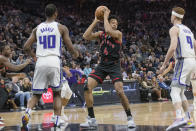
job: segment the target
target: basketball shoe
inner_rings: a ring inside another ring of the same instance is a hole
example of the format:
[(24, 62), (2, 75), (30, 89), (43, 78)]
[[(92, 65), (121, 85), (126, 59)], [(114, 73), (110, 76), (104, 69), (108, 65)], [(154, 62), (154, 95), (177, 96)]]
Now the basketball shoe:
[(135, 125), (134, 120), (132, 116), (130, 116), (127, 118), (128, 122), (128, 128), (136, 128), (136, 123)]
[(23, 126), (26, 126), (28, 124), (30, 117), (31, 116), (27, 113), (25, 113), (22, 117), (22, 122)]
[(187, 120), (186, 120), (183, 118), (179, 118), (175, 120), (172, 124), (173, 125), (171, 125), (165, 130), (168, 131), (169, 131), (173, 129), (187, 124)]
[(186, 125), (182, 127), (187, 128), (194, 128), (195, 126), (195, 125), (192, 120), (188, 120)]
[(79, 125), (81, 126), (79, 127), (91, 129), (96, 129), (98, 126), (97, 122), (96, 124), (96, 119), (94, 118), (90, 118), (90, 116), (88, 116), (86, 122)]

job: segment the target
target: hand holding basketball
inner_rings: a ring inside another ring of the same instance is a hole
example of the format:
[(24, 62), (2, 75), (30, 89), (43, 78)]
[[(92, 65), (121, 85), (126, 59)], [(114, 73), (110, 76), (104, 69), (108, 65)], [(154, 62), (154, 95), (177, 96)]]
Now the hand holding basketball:
[(107, 8), (106, 6), (100, 6), (96, 9), (95, 14), (95, 16), (98, 20), (103, 21), (104, 19), (104, 13)]
[(107, 8), (105, 8), (104, 12), (104, 16), (107, 20), (108, 19), (110, 12), (111, 11)]

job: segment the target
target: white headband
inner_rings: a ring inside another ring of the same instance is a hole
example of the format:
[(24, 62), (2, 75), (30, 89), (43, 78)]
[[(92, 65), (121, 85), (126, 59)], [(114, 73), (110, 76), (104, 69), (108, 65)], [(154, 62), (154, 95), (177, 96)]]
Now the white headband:
[(174, 16), (178, 17), (182, 19), (184, 16), (184, 15), (179, 14), (174, 11), (172, 11), (172, 15), (176, 15)]

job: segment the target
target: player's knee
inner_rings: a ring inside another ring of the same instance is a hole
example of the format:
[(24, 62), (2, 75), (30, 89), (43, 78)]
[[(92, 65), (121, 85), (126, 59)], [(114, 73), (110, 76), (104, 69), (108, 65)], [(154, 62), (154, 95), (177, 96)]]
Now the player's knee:
[(84, 92), (92, 92), (93, 86), (93, 84), (89, 82), (88, 83), (84, 85)]
[(123, 86), (118, 86), (120, 87), (116, 87), (115, 89), (117, 93), (117, 94), (121, 96), (121, 95), (125, 95), (124, 94)]
[(181, 97), (180, 92), (177, 91), (177, 87), (176, 89), (174, 88), (173, 88), (170, 94), (170, 95), (172, 99), (173, 104), (180, 102), (181, 102)]

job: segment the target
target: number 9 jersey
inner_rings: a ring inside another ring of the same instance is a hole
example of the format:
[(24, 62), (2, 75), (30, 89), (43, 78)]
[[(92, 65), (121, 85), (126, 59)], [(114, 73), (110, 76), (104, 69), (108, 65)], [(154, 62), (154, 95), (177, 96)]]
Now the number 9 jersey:
[(60, 56), (61, 54), (61, 35), (58, 28), (58, 23), (56, 22), (46, 23), (44, 22), (39, 25), (38, 25), (36, 33), (37, 40), (37, 44), (36, 55), (37, 57), (52, 56)]
[(194, 40), (194, 36), (190, 29), (186, 26), (182, 24), (177, 24), (179, 25), (175, 25), (179, 28), (179, 34), (177, 47), (175, 53), (175, 58), (191, 58), (195, 57), (194, 42), (195, 38)]

